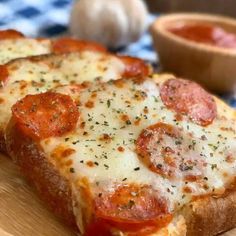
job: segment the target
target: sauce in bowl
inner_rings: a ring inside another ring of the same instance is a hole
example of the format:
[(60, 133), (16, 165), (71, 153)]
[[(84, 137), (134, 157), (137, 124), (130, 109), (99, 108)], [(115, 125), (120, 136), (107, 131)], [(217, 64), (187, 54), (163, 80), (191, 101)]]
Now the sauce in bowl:
[(192, 41), (205, 44), (219, 47), (224, 48), (229, 48), (236, 49), (236, 34), (231, 33), (226, 31), (221, 27), (208, 24), (200, 23), (202, 24), (196, 23), (191, 23), (193, 24), (184, 23), (186, 24), (177, 25), (173, 27), (168, 27), (168, 31), (182, 38)]

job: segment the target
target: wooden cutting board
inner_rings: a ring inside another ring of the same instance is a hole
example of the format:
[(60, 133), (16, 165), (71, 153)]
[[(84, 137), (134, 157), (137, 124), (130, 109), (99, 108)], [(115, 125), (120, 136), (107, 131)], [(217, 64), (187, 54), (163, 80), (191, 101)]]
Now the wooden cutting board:
[(74, 236), (76, 235), (72, 232), (44, 206), (43, 202), (38, 198), (36, 194), (32, 189), (25, 181), (21, 176), (16, 167), (9, 159), (3, 156), (0, 156), (0, 236), (70, 236)]
[[(66, 226), (49, 211), (37, 196), (33, 189), (26, 183), (24, 179), (18, 171), (16, 166), (12, 162), (12, 161), (5, 157), (0, 155), (0, 236), (71, 236), (75, 236), (75, 234), (69, 230)], [(236, 236), (236, 229), (228, 232), (221, 235), (222, 236)]]

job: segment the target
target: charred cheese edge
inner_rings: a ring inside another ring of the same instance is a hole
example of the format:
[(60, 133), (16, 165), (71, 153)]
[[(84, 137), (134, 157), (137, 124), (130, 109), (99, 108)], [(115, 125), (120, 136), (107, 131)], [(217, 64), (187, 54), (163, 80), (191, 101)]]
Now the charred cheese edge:
[[(135, 183), (143, 185), (150, 185), (168, 200), (168, 208), (175, 216), (172, 222), (166, 228), (150, 235), (154, 236), (167, 235), (185, 235), (186, 231), (184, 220), (178, 215), (178, 211), (184, 206), (192, 201), (194, 196), (209, 194), (222, 194), (235, 176), (236, 160), (235, 154), (231, 161), (227, 162), (227, 156), (236, 152), (236, 126), (235, 111), (216, 98), (218, 113), (213, 123), (205, 127), (195, 124), (187, 119), (176, 121), (175, 113), (164, 105), (160, 97), (160, 87), (163, 82), (170, 78), (170, 76), (155, 76), (139, 84), (131, 80), (126, 80), (120, 87), (111, 81), (105, 84), (95, 83), (88, 88), (78, 93), (71, 93), (66, 87), (53, 90), (56, 92), (70, 94), (73, 99), (79, 103), (80, 120), (75, 131), (61, 137), (54, 137), (42, 140), (41, 145), (49, 162), (53, 163), (63, 176), (69, 179), (73, 192), (73, 201), (77, 202), (79, 206), (86, 206), (86, 200), (81, 197), (78, 184), (86, 176), (92, 190), (97, 185), (105, 189), (112, 189), (114, 183), (128, 184)], [(204, 168), (204, 178), (200, 182), (191, 182), (180, 180), (170, 180), (150, 170), (139, 158), (135, 150), (135, 142), (142, 130), (158, 122), (163, 122), (181, 128), (184, 135), (191, 133), (192, 139), (188, 137), (182, 142), (189, 144), (191, 154), (202, 155), (207, 164)], [(62, 165), (65, 158), (55, 158), (55, 152), (59, 149), (70, 149), (74, 150), (66, 160), (71, 160), (71, 164)], [(74, 211), (80, 231), (84, 233), (83, 216), (84, 212), (79, 207), (75, 207)], [(107, 134), (110, 138), (109, 142), (100, 139), (102, 134)], [(122, 120), (121, 115), (126, 115), (129, 122)], [(191, 194), (183, 190), (187, 187), (192, 189)], [(94, 106), (85, 106), (89, 100)], [(126, 233), (118, 231), (120, 236)], [(139, 119), (138, 126), (134, 123)], [(122, 153), (118, 148), (122, 146)], [(88, 162), (95, 165), (87, 165)], [(144, 112), (147, 108), (149, 112)], [(80, 126), (83, 121), (83, 127)]]

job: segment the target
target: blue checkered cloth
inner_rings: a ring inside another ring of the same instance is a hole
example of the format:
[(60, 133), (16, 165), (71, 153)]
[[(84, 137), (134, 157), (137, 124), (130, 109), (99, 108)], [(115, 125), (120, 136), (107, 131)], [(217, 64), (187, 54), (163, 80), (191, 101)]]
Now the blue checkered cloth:
[[(24, 33), (25, 35), (33, 37), (53, 37), (67, 34), (70, 11), (72, 6), (73, 0), (0, 0), (0, 29), (15, 29)], [(119, 52), (133, 56), (139, 57), (151, 63), (155, 66), (158, 66), (158, 59), (154, 50), (152, 46), (152, 42), (150, 34), (147, 31), (137, 42), (133, 43), (126, 47), (119, 50)], [(223, 97), (230, 105), (236, 107), (236, 95), (227, 95)], [(155, 16), (150, 15), (148, 19), (149, 25), (155, 18)]]
[(5, 29), (10, 28), (18, 30), (24, 33), (28, 36), (32, 36), (34, 37), (39, 36), (43, 37), (46, 36), (56, 36), (66, 32), (67, 28), (72, 1), (70, 0), (0, 0), (0, 25), (1, 29)]

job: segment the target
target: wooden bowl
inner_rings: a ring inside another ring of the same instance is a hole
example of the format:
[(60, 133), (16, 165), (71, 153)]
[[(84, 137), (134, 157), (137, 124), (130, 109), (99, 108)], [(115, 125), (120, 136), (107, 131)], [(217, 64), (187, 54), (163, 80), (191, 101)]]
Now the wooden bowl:
[(219, 26), (226, 30), (227, 32), (236, 33), (236, 20), (224, 17), (201, 14), (170, 14), (158, 18), (151, 26), (150, 30), (153, 37), (154, 47), (158, 53), (161, 65), (163, 70), (170, 72), (182, 77), (191, 79), (198, 82), (210, 90), (220, 93), (231, 92), (236, 89), (236, 49), (228, 49), (195, 42), (177, 36), (167, 30), (168, 27), (173, 26), (177, 23), (205, 23)]

